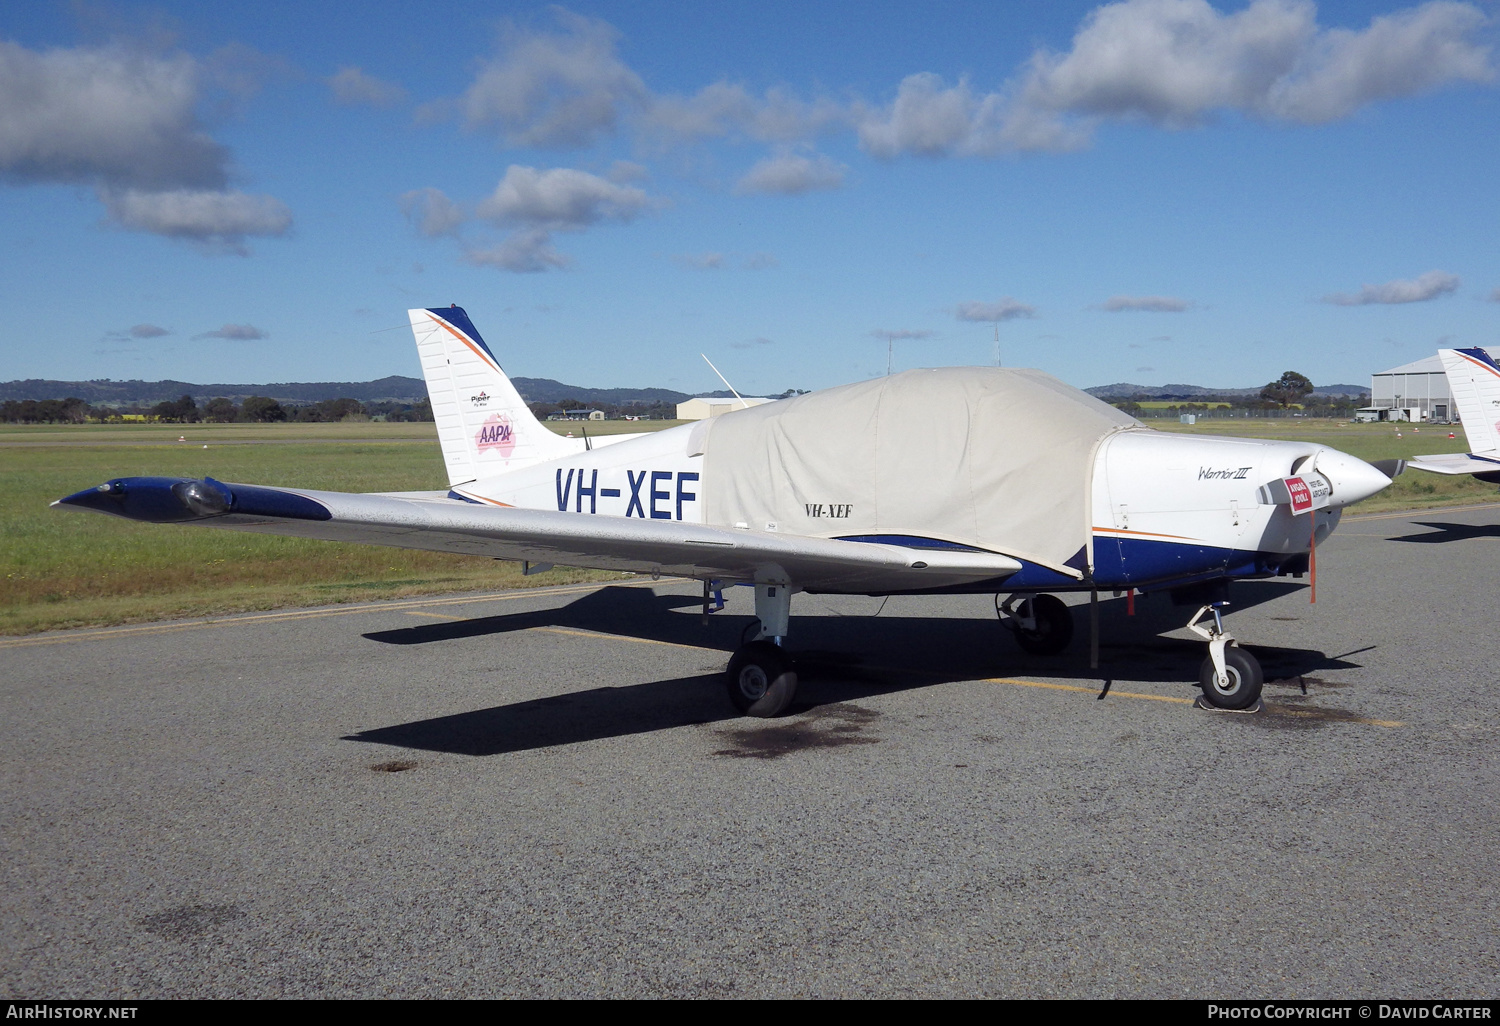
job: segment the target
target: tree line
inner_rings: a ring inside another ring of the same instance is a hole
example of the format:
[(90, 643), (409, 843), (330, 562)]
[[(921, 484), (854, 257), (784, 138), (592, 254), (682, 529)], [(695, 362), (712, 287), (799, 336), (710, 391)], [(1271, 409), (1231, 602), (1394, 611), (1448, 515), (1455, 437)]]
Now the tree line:
[(160, 402), (151, 406), (94, 406), (79, 398), (36, 400), (7, 400), (0, 404), (0, 422), (25, 424), (94, 423), (122, 422), (126, 417), (143, 417), (162, 423), (218, 423), (333, 422), (353, 420), (378, 420), (404, 422), (431, 422), (433, 418), (430, 402), (426, 399), (413, 403), (391, 401), (362, 403), (356, 399), (340, 398), (309, 404), (283, 404), (270, 397), (249, 396), (241, 403), (222, 397), (213, 398), (201, 406), (188, 394), (177, 399)]
[(1105, 401), (1134, 416), (1174, 416), (1180, 413), (1210, 412), (1217, 407), (1229, 406), (1232, 410), (1261, 411), (1286, 411), (1296, 407), (1309, 417), (1350, 417), (1367, 400), (1362, 396), (1312, 396), (1315, 387), (1307, 377), (1295, 371), (1285, 371), (1281, 377), (1262, 388), (1258, 395), (1213, 397), (1200, 401), (1183, 401), (1164, 408), (1145, 409), (1141, 401), (1155, 401), (1143, 396), (1129, 397), (1107, 397)]

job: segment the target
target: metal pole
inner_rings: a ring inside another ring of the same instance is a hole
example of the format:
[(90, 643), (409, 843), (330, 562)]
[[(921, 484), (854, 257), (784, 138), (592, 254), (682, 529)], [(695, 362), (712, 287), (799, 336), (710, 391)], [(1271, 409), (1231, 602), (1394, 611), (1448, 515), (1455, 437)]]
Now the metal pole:
[(1098, 589), (1095, 585), (1091, 590), (1090, 613), (1090, 629), (1091, 633), (1090, 646), (1091, 669), (1097, 669), (1099, 664), (1099, 636)]

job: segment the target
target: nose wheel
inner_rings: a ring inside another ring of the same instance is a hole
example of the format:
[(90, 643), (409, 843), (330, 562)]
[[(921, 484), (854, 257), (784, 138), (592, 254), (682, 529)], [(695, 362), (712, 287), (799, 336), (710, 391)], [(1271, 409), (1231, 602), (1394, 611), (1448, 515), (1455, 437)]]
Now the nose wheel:
[[(1199, 682), (1206, 702), (1218, 708), (1230, 710), (1243, 710), (1253, 707), (1261, 695), (1263, 683), (1262, 669), (1254, 656), (1238, 646), (1237, 642), (1223, 626), (1221, 611), (1228, 602), (1216, 602), (1201, 607), (1186, 627), (1209, 643), (1209, 654), (1201, 666)], [(1210, 625), (1200, 625), (1199, 621), (1211, 612), (1213, 621)]]

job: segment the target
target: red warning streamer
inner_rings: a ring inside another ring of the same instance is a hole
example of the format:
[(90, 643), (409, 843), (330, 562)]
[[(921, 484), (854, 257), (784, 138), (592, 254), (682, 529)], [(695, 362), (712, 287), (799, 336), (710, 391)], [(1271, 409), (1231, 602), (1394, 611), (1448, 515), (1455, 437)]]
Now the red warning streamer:
[(1311, 531), (1309, 559), (1310, 589), (1310, 604), (1316, 604), (1316, 520), (1317, 514), (1314, 510), (1309, 517), (1312, 526)]

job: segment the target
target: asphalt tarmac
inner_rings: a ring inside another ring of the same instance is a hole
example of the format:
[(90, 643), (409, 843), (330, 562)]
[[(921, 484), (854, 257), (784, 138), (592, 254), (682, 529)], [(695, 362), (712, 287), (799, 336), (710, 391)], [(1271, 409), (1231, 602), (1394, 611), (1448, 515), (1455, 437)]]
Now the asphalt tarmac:
[(1229, 626), (1267, 668), (1266, 710), (1254, 715), (1205, 712), (1190, 705), (1205, 647), (1178, 629), (1190, 614), (1161, 595), (1102, 603), (1102, 670), (1088, 670), (1086, 615), (1070, 653), (1050, 660), (1024, 656), (995, 622), (991, 598), (797, 597), (790, 638), (805, 681), (793, 714), (773, 722), (734, 717), (720, 675), (752, 607), (745, 588), (703, 627), (696, 585), (664, 581), (453, 597), (0, 639), (1, 992), (5, 998), (314, 997), (890, 997), (1495, 998), (1500, 987), (1496, 853), (1500, 848), (1495, 619), (1500, 507), (1348, 520), (1320, 551), (1317, 604), (1301, 581), (1237, 584)]

